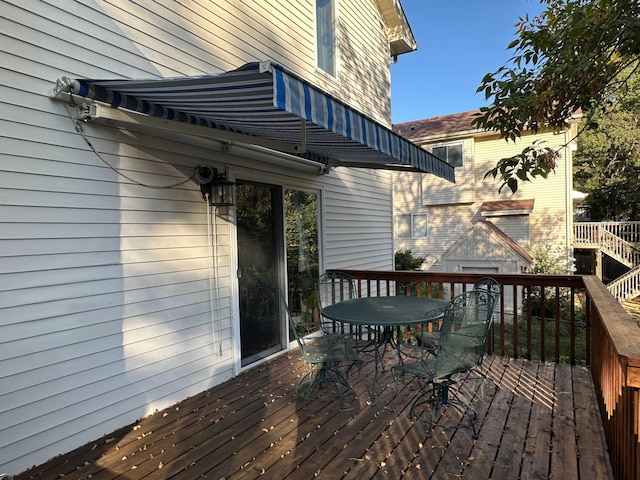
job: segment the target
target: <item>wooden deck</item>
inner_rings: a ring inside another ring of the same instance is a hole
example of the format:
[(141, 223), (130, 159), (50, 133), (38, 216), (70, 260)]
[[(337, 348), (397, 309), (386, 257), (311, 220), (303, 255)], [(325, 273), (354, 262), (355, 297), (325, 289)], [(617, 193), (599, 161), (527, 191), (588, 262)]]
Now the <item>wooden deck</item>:
[(357, 396), (342, 411), (338, 402), (312, 404), (305, 410), (293, 390), (297, 378), (306, 370), (297, 352), (292, 352), (246, 372), (234, 379), (17, 476), (14, 480), (37, 479), (117, 479), (121, 480), (158, 479), (193, 480), (199, 478), (235, 480), (260, 478), (277, 479), (435, 479), (612, 479), (590, 375), (586, 368), (492, 357), (485, 358), (484, 368), (486, 379), (475, 384), (475, 392), (479, 415), (479, 440), (473, 441), (470, 429), (435, 429), (432, 438), (426, 439), (424, 424), (412, 422), (406, 415), (419, 387), (418, 381), (395, 382), (387, 369), (380, 382), (376, 404), (369, 406), (367, 390), (372, 373), (371, 364), (351, 376)]

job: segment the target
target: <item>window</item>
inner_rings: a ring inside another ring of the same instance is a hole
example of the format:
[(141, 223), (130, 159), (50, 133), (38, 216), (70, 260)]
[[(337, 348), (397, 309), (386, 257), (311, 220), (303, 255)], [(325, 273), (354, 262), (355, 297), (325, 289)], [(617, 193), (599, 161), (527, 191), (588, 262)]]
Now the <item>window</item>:
[(334, 15), (334, 0), (316, 0), (316, 24), (317, 64), (318, 68), (330, 75), (335, 77), (336, 63), (336, 41)]
[(442, 146), (432, 147), (432, 153), (439, 158), (445, 161), (451, 165), (455, 167), (464, 167), (464, 154), (463, 143), (458, 143), (460, 144), (444, 145)]
[(397, 238), (422, 238), (428, 236), (428, 229), (427, 214), (402, 214), (396, 216), (396, 234)]

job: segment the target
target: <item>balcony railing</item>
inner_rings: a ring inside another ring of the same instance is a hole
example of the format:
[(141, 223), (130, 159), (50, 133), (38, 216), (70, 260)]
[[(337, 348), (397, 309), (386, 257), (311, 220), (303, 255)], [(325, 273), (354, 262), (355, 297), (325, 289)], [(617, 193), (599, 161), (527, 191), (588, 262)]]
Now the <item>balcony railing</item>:
[(574, 222), (574, 245), (590, 245), (596, 248), (600, 243), (600, 232), (604, 231), (623, 240), (632, 244), (640, 243), (640, 222)]
[[(617, 479), (634, 480), (640, 477), (640, 329), (596, 276), (500, 275), (492, 275), (501, 285), (501, 296), (488, 347), (491, 353), (507, 356), (546, 361), (580, 363), (590, 366), (614, 473)], [(456, 294), (471, 287), (483, 274), (430, 273), (422, 272), (341, 270), (357, 279), (360, 296), (398, 295), (420, 295), (449, 299)]]

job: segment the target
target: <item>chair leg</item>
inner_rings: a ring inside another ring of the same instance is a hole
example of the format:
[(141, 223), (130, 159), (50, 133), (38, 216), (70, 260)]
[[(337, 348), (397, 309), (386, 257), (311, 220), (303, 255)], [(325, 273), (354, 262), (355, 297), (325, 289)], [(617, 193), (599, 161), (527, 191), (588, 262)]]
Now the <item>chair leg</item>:
[[(457, 383), (451, 379), (446, 379), (431, 384), (430, 387), (417, 397), (410, 409), (409, 417), (427, 424), (427, 438), (431, 437), (434, 426), (445, 428), (452, 428), (471, 427), (473, 432), (472, 437), (476, 440), (479, 436), (475, 426), (478, 420), (477, 413), (469, 401), (464, 401), (455, 389), (450, 388)], [(438, 420), (441, 408), (452, 407), (461, 415), (461, 421), (455, 424), (445, 421), (444, 419)]]
[[(341, 408), (344, 408), (344, 396), (354, 392), (345, 376), (338, 370), (337, 366), (323, 365), (321, 368), (312, 368), (299, 380), (294, 390), (298, 396), (304, 399), (304, 404), (303, 408), (306, 409), (309, 402), (313, 401), (324, 402), (329, 402), (337, 399), (340, 400)], [(321, 397), (320, 394), (314, 395), (318, 388), (327, 387), (331, 389), (333, 394), (326, 397)], [(304, 394), (300, 391), (304, 389)]]

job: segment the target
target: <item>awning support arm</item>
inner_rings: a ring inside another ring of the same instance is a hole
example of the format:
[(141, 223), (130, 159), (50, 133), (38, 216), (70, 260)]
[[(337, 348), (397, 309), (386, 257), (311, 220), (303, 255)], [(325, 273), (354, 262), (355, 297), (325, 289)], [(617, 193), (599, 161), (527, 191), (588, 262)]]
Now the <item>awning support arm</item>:
[(103, 121), (108, 124), (135, 125), (167, 130), (175, 132), (199, 136), (227, 143), (235, 143), (257, 145), (282, 152), (293, 154), (299, 153), (300, 149), (298, 145), (232, 132), (197, 125), (187, 124), (181, 122), (153, 117), (105, 106), (100, 104), (84, 102), (78, 105), (80, 119), (87, 121), (92, 120)]

